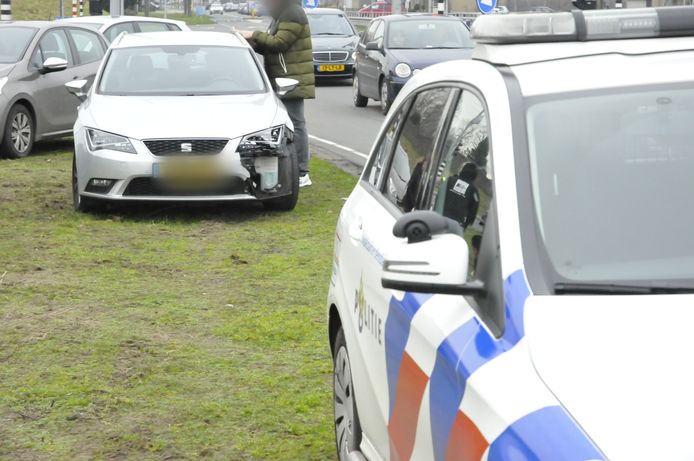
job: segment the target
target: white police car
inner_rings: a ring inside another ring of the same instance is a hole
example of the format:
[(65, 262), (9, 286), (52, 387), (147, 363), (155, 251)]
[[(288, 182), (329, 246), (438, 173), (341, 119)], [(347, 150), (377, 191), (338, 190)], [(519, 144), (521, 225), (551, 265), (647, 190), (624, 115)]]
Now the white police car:
[(446, 62), (421, 72), (404, 88), (385, 123), (360, 181), (343, 208), (337, 226), (333, 273), (329, 296), (329, 334), (335, 362), (334, 399), (336, 437), (340, 460), (549, 460), (553, 461), (620, 460), (693, 460), (694, 376), (692, 330), (694, 323), (694, 214), (691, 203), (694, 189), (694, 8), (673, 8), (564, 13), (495, 15), (478, 19), (472, 29), (478, 44), (471, 61)]

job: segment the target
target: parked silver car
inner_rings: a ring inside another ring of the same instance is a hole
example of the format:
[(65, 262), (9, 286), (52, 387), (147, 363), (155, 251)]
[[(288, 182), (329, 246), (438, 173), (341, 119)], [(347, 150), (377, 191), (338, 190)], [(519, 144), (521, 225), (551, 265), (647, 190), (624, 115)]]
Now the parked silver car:
[(108, 44), (99, 33), (82, 26), (55, 22), (13, 22), (0, 25), (0, 156), (15, 158), (25, 157), (31, 152), (34, 142), (46, 139), (71, 135), (77, 115), (75, 99), (65, 91), (65, 83), (77, 79), (93, 80)]
[(79, 24), (101, 32), (107, 40), (109, 42), (113, 41), (117, 36), (124, 32), (129, 33), (159, 32), (176, 31), (190, 31), (189, 27), (183, 21), (151, 17), (135, 16), (121, 16), (117, 17), (105, 16), (81, 16), (83, 17), (65, 18), (60, 20), (72, 24)]

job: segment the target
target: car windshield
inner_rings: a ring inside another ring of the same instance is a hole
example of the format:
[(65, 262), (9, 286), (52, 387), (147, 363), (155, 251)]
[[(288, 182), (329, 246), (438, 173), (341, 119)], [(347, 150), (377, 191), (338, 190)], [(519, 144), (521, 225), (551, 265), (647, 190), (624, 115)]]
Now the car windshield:
[(343, 14), (309, 14), (308, 17), (309, 25), (313, 36), (333, 35), (340, 36), (350, 36), (355, 34), (348, 19)]
[(643, 282), (692, 280), (694, 276), (694, 247), (691, 236), (694, 225), (694, 215), (691, 211), (691, 199), (694, 195), (694, 131), (690, 125), (694, 115), (694, 89), (681, 87), (651, 87), (640, 90), (582, 93), (570, 98), (539, 101), (530, 107), (527, 114), (528, 138), (533, 194), (539, 233), (556, 276), (561, 281), (594, 282), (608, 283), (618, 281)]
[(393, 49), (413, 49), (446, 48), (454, 49), (463, 48), (472, 48), (474, 44), (467, 29), (461, 21), (447, 20), (431, 20), (424, 19), (420, 20), (394, 21), (389, 25), (387, 37), (387, 47)]
[(21, 60), (25, 53), (31, 41), (39, 29), (24, 27), (0, 27), (0, 63), (15, 63)]
[(264, 79), (249, 49), (238, 47), (171, 45), (114, 49), (105, 66), (97, 91), (102, 94), (119, 95), (181, 95), (185, 96), (206, 95), (252, 94), (266, 91)]

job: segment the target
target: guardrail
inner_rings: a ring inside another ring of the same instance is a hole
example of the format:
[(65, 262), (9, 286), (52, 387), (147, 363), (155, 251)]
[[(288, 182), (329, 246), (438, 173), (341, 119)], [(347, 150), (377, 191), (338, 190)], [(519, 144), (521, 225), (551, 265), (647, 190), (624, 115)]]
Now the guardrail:
[[(349, 12), (345, 12), (346, 17), (347, 16), (354, 26), (367, 26), (373, 18), (387, 16), (390, 14), (378, 13), (367, 13)], [(458, 17), (462, 20), (467, 21), (472, 21), (482, 13), (476, 12), (448, 12), (446, 15)]]

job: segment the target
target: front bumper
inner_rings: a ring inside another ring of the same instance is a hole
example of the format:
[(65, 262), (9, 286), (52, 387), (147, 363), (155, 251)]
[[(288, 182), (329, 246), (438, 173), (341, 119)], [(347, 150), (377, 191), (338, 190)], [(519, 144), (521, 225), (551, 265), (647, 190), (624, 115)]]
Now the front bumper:
[[(241, 155), (236, 151), (240, 139), (231, 139), (219, 154), (199, 156), (154, 156), (142, 141), (130, 139), (137, 152), (132, 154), (108, 150), (90, 151), (86, 142), (86, 129), (76, 130), (75, 141), (75, 150), (79, 192), (81, 196), (113, 201), (215, 202), (220, 201), (254, 201), (278, 198), (292, 193), (292, 185), (295, 180), (292, 168), (291, 151), (285, 142), (280, 149), (273, 150), (260, 150)], [(183, 159), (188, 160), (193, 158), (213, 162), (219, 170), (219, 180), (214, 186), (182, 190), (163, 187), (155, 173), (163, 163)], [(263, 168), (266, 172), (269, 164), (271, 168), (275, 165), (276, 181), (268, 183), (261, 176), (258, 170)], [(99, 191), (89, 183), (93, 179), (108, 179), (114, 181), (110, 186)]]

